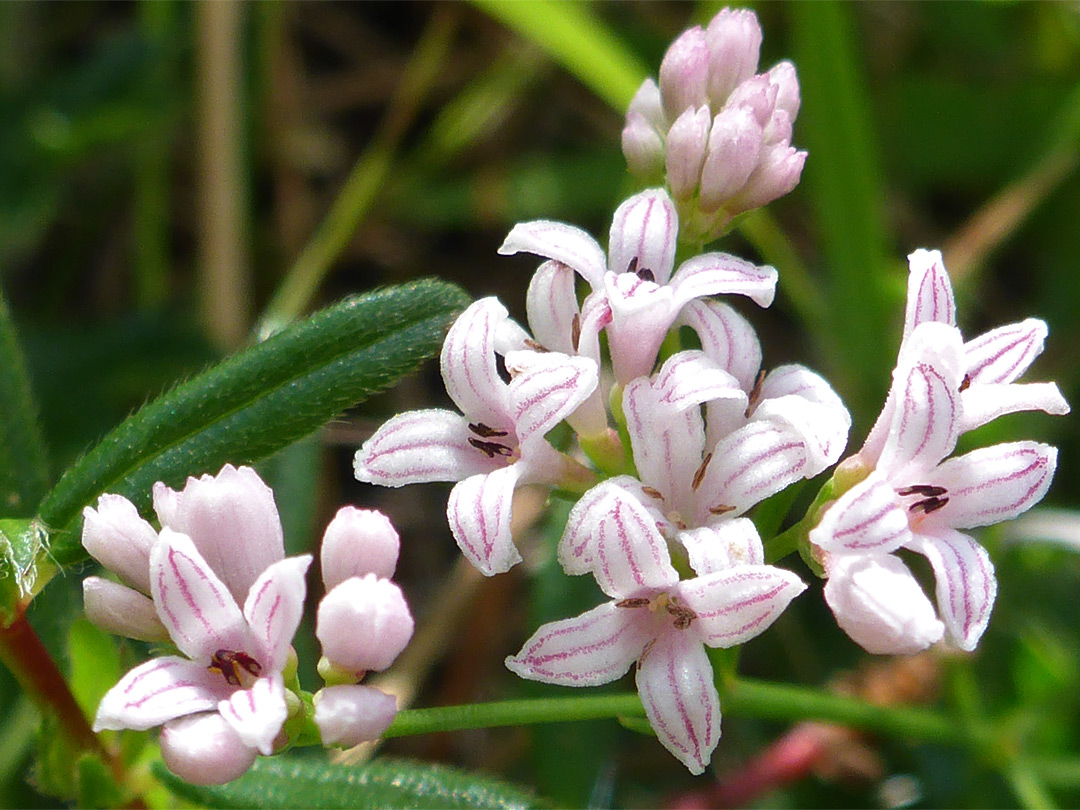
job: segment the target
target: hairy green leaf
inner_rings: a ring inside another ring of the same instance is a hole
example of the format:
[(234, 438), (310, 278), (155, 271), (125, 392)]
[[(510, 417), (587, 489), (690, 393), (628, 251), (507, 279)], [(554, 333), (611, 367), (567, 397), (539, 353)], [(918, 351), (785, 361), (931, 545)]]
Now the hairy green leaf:
[(438, 351), (450, 321), (468, 301), (460, 288), (441, 281), (425, 280), (345, 299), (182, 384), (137, 411), (66, 472), (40, 506), (39, 521), (50, 530), (52, 555), (63, 565), (85, 558), (75, 530), (82, 509), (105, 491), (123, 494), (144, 510), (149, 506), (151, 487), (156, 480), (179, 486), (187, 476), (216, 471), (225, 463), (253, 463), (307, 435), (350, 406), (396, 381)]
[(248, 773), (227, 785), (211, 787), (189, 785), (160, 766), (155, 767), (156, 774), (178, 797), (213, 808), (259, 808), (263, 810), (312, 807), (355, 810), (390, 808), (523, 808), (540, 806), (538, 800), (525, 789), (443, 766), (397, 760), (380, 760), (356, 766), (334, 766), (320, 757), (290, 758), (259, 758)]

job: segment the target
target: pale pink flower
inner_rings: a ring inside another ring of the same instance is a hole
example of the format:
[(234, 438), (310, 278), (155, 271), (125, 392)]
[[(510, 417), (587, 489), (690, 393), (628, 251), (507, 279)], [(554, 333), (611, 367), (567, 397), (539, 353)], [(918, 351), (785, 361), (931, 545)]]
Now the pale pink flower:
[[(508, 317), (506, 309), (493, 297), (472, 304), (451, 327), (442, 350), (441, 369), (447, 392), (463, 413), (441, 410), (416, 411), (395, 416), (381, 427), (358, 451), (353, 464), (357, 479), (390, 487), (430, 481), (458, 481), (451, 493), (447, 511), (451, 529), (465, 557), (487, 576), (505, 571), (521, 560), (510, 534), (511, 497), (516, 486), (533, 482), (559, 484), (587, 472), (544, 440), (544, 435), (585, 401), (598, 384), (598, 369), (593, 359), (532, 350), (530, 337)], [(502, 355), (511, 378), (508, 384), (499, 377), (495, 354)]]
[(769, 306), (774, 298), (777, 275), (775, 268), (757, 266), (729, 254), (709, 252), (690, 259), (674, 269), (679, 223), (674, 203), (663, 189), (649, 189), (626, 200), (617, 209), (611, 226), (607, 257), (598, 242), (583, 230), (562, 223), (544, 220), (516, 224), (498, 251), (506, 255), (528, 251), (572, 268), (588, 282), (594, 293), (602, 296), (611, 314), (606, 328), (616, 380), (622, 384), (651, 373), (661, 343), (685, 306), (691, 301), (717, 294), (744, 294), (763, 307)]
[[(825, 553), (826, 597), (841, 627), (868, 651), (879, 653), (910, 653), (924, 648), (946, 634), (950, 642), (964, 651), (974, 649), (986, 627), (996, 593), (996, 578), (988, 554), (974, 539), (958, 530), (988, 525), (1013, 518), (1037, 503), (1048, 489), (1056, 466), (1057, 450), (1033, 441), (1000, 444), (948, 459), (964, 426), (964, 379), (970, 373), (969, 354), (956, 327), (927, 320), (912, 328), (905, 341), (890, 393), (890, 415), (873, 471), (829, 506), (817, 527), (810, 532), (810, 542)], [(935, 573), (939, 622), (909, 569), (892, 553), (904, 547), (926, 557)]]
[(735, 564), (683, 582), (672, 565), (666, 541), (657, 529), (651, 514), (629, 495), (619, 495), (616, 486), (612, 506), (596, 524), (591, 545), (596, 560), (592, 570), (600, 587), (612, 600), (575, 618), (543, 625), (506, 664), (512, 671), (528, 679), (569, 686), (594, 686), (617, 680), (636, 663), (636, 684), (649, 720), (661, 743), (695, 775), (703, 772), (720, 737), (720, 705), (705, 647), (729, 647), (744, 643), (766, 629), (805, 586), (793, 573), (760, 564)]

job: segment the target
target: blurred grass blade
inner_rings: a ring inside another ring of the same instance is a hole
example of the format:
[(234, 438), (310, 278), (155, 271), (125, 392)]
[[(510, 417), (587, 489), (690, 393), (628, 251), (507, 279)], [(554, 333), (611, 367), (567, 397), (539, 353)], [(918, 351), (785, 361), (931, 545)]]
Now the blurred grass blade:
[(848, 405), (862, 417), (877, 408), (887, 384), (899, 333), (894, 340), (882, 339), (898, 316), (887, 293), (886, 270), (890, 265), (885, 241), (882, 180), (862, 62), (857, 55), (853, 8), (839, 2), (792, 4), (794, 60), (798, 67), (802, 98), (798, 141), (810, 151), (802, 183), (815, 211), (831, 303), (827, 349), (834, 362), (830, 372), (837, 378)]
[(474, 4), (528, 40), (534, 42), (620, 114), (624, 113), (638, 87), (650, 73), (629, 48), (613, 34), (585, 3), (550, 2), (545, 0), (474, 0)]
[(47, 470), (44, 446), (37, 421), (36, 409), (21, 347), (12, 322), (6, 299), (0, 293), (0, 437), (0, 517), (24, 516), (32, 511), (46, 490), (47, 484)]
[[(312, 432), (346, 408), (396, 381), (438, 351), (451, 319), (468, 302), (463, 292), (454, 285), (434, 280), (425, 280), (343, 300), (260, 344), (225, 361), (149, 403), (109, 434), (101, 443), (69, 469), (41, 504), (38, 518), (54, 532), (72, 528), (83, 507), (105, 491), (124, 494), (144, 510), (149, 505), (151, 487), (156, 480), (179, 486), (188, 475), (217, 471), (225, 462), (252, 463)], [(67, 564), (85, 557), (76, 534), (69, 531), (53, 538), (51, 549), (58, 562)]]
[(333, 765), (317, 757), (298, 758), (258, 758), (249, 773), (226, 785), (210, 787), (189, 785), (160, 766), (155, 767), (155, 773), (177, 797), (210, 808), (258, 808), (262, 810), (320, 807), (329, 810), (380, 810), (384, 808), (521, 808), (540, 806), (535, 797), (525, 789), (443, 766), (390, 760), (383, 760), (352, 767)]

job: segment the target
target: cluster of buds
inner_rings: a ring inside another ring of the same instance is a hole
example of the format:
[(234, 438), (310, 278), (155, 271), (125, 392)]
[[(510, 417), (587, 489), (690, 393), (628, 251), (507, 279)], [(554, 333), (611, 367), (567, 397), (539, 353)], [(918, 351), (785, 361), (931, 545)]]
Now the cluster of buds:
[(164, 762), (172, 771), (193, 784), (219, 784), (246, 773), (258, 754), (271, 755), (290, 744), (289, 730), (313, 725), (325, 745), (351, 745), (380, 736), (396, 715), (396, 698), (358, 683), (367, 671), (387, 668), (412, 636), (413, 620), (399, 588), (391, 582), (398, 551), (398, 535), (383, 515), (344, 507), (327, 528), (320, 557), (327, 594), (319, 604), (317, 634), (325, 655), (320, 667), (328, 684), (307, 701), (298, 684), (292, 641), (301, 620), (311, 555), (285, 558), (282, 527), (272, 492), (251, 468), (226, 466), (215, 476), (190, 477), (182, 492), (157, 483), (153, 495), (160, 531), (140, 517), (134, 505), (123, 496), (107, 494), (84, 513), (83, 545), (91, 555), (122, 581), (93, 576), (84, 580), (84, 605), (89, 620), (112, 633), (172, 646), (179, 654), (160, 655), (128, 672), (101, 700), (94, 723), (95, 731), (163, 727), (160, 740)]
[(632, 175), (649, 184), (665, 178), (680, 211), (686, 240), (704, 244), (720, 236), (735, 217), (787, 194), (798, 184), (807, 154), (791, 147), (792, 129), (801, 102), (795, 67), (785, 60), (764, 73), (756, 73), (763, 34), (753, 11), (724, 9), (704, 29), (698, 26), (685, 31), (670, 46), (660, 67), (659, 84), (647, 78), (630, 104), (622, 137), (623, 151)]

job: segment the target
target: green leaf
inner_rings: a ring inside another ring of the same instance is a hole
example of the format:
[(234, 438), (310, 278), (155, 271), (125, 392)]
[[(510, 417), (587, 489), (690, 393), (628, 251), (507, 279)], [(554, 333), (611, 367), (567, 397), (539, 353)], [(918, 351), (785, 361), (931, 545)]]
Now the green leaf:
[(59, 563), (68, 564), (86, 558), (75, 531), (81, 510), (104, 492), (122, 493), (143, 510), (148, 509), (152, 484), (158, 480), (177, 487), (187, 476), (217, 471), (224, 463), (251, 464), (307, 435), (346, 409), (416, 368), (421, 361), (437, 353), (450, 321), (468, 301), (461, 289), (441, 281), (425, 280), (343, 300), (182, 384), (140, 409), (66, 472), (40, 506), (39, 520), (53, 531), (51, 553)]
[(248, 773), (227, 785), (211, 787), (190, 785), (170, 773), (162, 766), (155, 766), (155, 773), (178, 797), (213, 808), (258, 808), (262, 810), (317, 807), (332, 810), (339, 808), (353, 810), (392, 808), (523, 808), (541, 806), (534, 795), (522, 788), (438, 765), (384, 759), (356, 766), (335, 766), (320, 758), (309, 757), (297, 758), (259, 758)]

